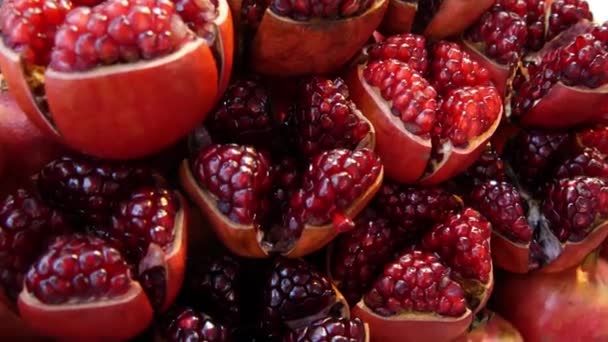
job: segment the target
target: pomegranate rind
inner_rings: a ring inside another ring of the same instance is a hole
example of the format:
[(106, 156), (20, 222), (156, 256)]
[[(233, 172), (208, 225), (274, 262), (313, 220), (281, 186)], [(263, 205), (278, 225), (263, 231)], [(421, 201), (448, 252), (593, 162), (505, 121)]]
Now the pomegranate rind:
[(91, 303), (56, 305), (49, 305), (41, 302), (26, 290), (21, 291), (18, 300), (18, 307), (21, 316), (29, 327), (44, 336), (70, 341), (93, 341), (126, 340), (134, 337), (146, 329), (153, 320), (153, 309), (145, 293), (138, 283), (132, 282), (129, 291), (119, 297)]
[(390, 103), (383, 99), (380, 94), (369, 85), (362, 74), (366, 65), (359, 65), (352, 68), (345, 79), (350, 91), (351, 98), (362, 112), (372, 124), (376, 132), (376, 152), (382, 160), (387, 177), (402, 183), (411, 183), (417, 181), (423, 174), (432, 151), (431, 141), (414, 135), (405, 128), (402, 121), (391, 113)]
[(369, 324), (371, 334), (370, 338), (370, 342), (421, 342), (450, 341), (465, 333), (472, 322), (473, 316), (472, 312), (468, 309), (461, 317), (444, 317), (432, 314), (416, 313), (388, 317), (377, 315), (361, 301), (351, 309), (351, 315), (360, 319)]
[[(259, 234), (254, 225), (246, 225), (237, 223), (230, 220), (218, 210), (214, 199), (207, 193), (200, 188), (191, 171), (188, 160), (184, 160), (181, 165), (179, 171), (180, 182), (191, 200), (194, 201), (197, 206), (210, 223), (211, 228), (222, 243), (233, 253), (242, 257), (255, 258), (264, 258), (268, 257), (267, 252), (261, 247)], [(202, 230), (207, 227), (201, 227)]]
[(412, 28), (418, 5), (417, 3), (406, 2), (401, 0), (389, 0), (388, 8), (379, 29), (384, 34), (390, 35), (410, 32)]
[[(575, 125), (594, 122), (596, 117), (601, 117), (605, 114), (604, 110), (608, 104), (608, 84), (595, 89), (568, 86), (560, 82), (558, 82), (549, 90), (547, 94), (536, 102), (531, 109), (519, 118), (515, 118), (522, 124), (528, 126), (546, 128), (564, 128), (571, 127)], [(505, 114), (510, 115), (509, 110)]]
[[(339, 233), (337, 229), (332, 224), (328, 224), (323, 226), (318, 226), (306, 225), (299, 239), (292, 250), (285, 254), (287, 257), (294, 258), (305, 256), (318, 250), (329, 244)], [(384, 168), (382, 167), (376, 179), (367, 190), (356, 199), (344, 212), (345, 217), (353, 219), (362, 211), (366, 208), (369, 203), (374, 197), (382, 185), (384, 177)]]
[(493, 231), (491, 242), (492, 258), (493, 263), (499, 268), (514, 273), (524, 274), (530, 271), (530, 243), (524, 244), (513, 242), (496, 231)]
[(232, 13), (228, 4), (225, 0), (220, 0), (218, 4), (218, 16), (214, 22), (218, 29), (219, 35), (218, 37), (219, 41), (216, 45), (220, 51), (219, 55), (222, 60), (217, 63), (221, 65), (221, 68), (219, 78), (219, 88), (217, 92), (218, 101), (227, 88), (231, 78), (234, 60), (234, 33)]
[(480, 66), (488, 70), (492, 83), (497, 89), (502, 98), (505, 98), (510, 93), (510, 85), (515, 69), (512, 70), (508, 65), (500, 64), (486, 56), (481, 50), (477, 44), (466, 39), (461, 39), (460, 42), (466, 52), (470, 55), (473, 60), (478, 62)]
[(451, 0), (444, 0), (441, 4), (438, 12), (424, 30), (424, 35), (432, 40), (438, 40), (458, 35), (471, 25), (496, 2), (493, 0), (481, 0), (473, 1)]
[(513, 325), (500, 316), (492, 313), (488, 321), (482, 323), (476, 326), (468, 333), (464, 336), (459, 338), (454, 342), (524, 342), (523, 338)]
[(424, 176), (419, 183), (423, 185), (433, 185), (441, 183), (459, 174), (464, 171), (476, 161), (477, 161), (485, 149), (488, 142), (496, 131), (500, 123), (503, 110), (501, 105), (500, 113), (492, 124), (484, 133), (477, 137), (465, 148), (454, 147), (449, 141), (445, 142), (442, 147), (442, 158), (437, 164), (433, 165), (432, 171)]
[[(608, 327), (604, 318), (608, 316), (608, 263), (604, 260), (598, 259), (597, 264), (588, 269), (584, 266), (575, 267), (558, 273), (536, 273), (524, 275), (512, 274), (506, 274), (497, 282), (496, 293), (493, 299), (493, 306), (499, 314), (509, 321), (519, 330), (525, 341), (603, 341), (608, 339)], [(513, 305), (521, 302), (524, 298), (526, 305)]]
[(388, 7), (388, 0), (375, 0), (369, 9), (359, 16), (340, 20), (316, 20), (301, 22), (279, 16), (270, 9), (266, 10), (251, 46), (251, 58), (252, 68), (259, 73), (278, 76), (293, 76), (311, 74), (326, 74), (336, 71), (350, 60), (367, 41), (375, 29), (379, 26)]

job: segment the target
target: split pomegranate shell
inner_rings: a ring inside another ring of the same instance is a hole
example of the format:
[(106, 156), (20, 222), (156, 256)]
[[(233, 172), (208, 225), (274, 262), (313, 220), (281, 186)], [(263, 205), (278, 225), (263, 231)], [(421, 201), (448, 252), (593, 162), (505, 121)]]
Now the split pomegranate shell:
[(418, 7), (418, 2), (415, 0), (389, 0), (387, 10), (379, 29), (381, 31), (386, 34), (394, 34), (410, 32), (412, 28)]
[[(0, 42), (0, 64), (10, 91), (19, 105), (33, 122), (44, 132), (55, 137), (72, 148), (97, 157), (126, 159), (145, 156), (167, 147), (186, 134), (206, 116), (227, 86), (232, 67), (233, 45), (233, 33), (231, 13), (225, 0), (220, 0), (218, 6), (218, 16), (213, 23), (217, 27), (216, 49), (221, 60), (216, 60), (211, 46), (200, 37), (184, 44), (175, 52), (152, 60), (98, 67), (84, 72), (62, 72), (47, 68), (42, 75), (25, 62), (19, 54), (9, 48), (4, 42)], [(28, 81), (33, 78), (39, 83), (43, 79), (45, 99), (48, 104), (51, 119), (39, 106)], [(170, 78), (179, 78), (179, 82), (173, 82)]]
[(438, 10), (431, 20), (424, 29), (423, 34), (433, 40), (438, 40), (458, 35), (473, 23), (488, 9), (494, 4), (495, 0), (480, 0), (476, 1), (458, 0), (442, 0)]
[[(590, 255), (582, 264), (558, 273), (547, 274), (539, 273), (533, 273), (525, 275), (503, 273), (498, 277), (492, 303), (495, 310), (508, 320), (519, 330), (525, 341), (600, 341), (608, 339), (608, 329), (604, 319), (608, 313), (608, 263), (602, 259), (595, 260), (596, 255)], [(525, 305), (521, 305), (521, 299), (525, 299)]]
[(521, 335), (512, 324), (497, 314), (492, 312), (484, 312), (480, 322), (474, 322), (471, 327), (471, 330), (464, 336), (459, 338), (454, 342), (501, 342), (505, 341), (512, 342), (522, 342), (524, 341)]
[[(388, 6), (388, 0), (373, 0), (371, 6), (363, 13), (354, 17), (338, 19), (312, 19), (308, 21), (298, 21), (278, 15), (269, 8), (265, 11), (260, 24), (251, 43), (250, 50), (251, 66), (257, 72), (264, 74), (279, 76), (291, 76), (311, 74), (325, 74), (335, 72), (347, 63), (367, 41), (374, 31), (380, 24)], [(240, 11), (242, 4), (235, 0), (232, 7), (234, 11)]]
[[(237, 255), (245, 257), (260, 258), (265, 258), (269, 256), (269, 252), (262, 245), (262, 233), (258, 231), (253, 224), (241, 224), (232, 221), (217, 209), (216, 201), (204, 190), (200, 187), (193, 174), (189, 162), (184, 159), (179, 170), (180, 182), (185, 190), (207, 218), (212, 229), (227, 248)], [(292, 258), (300, 257), (311, 253), (326, 245), (340, 233), (331, 222), (323, 226), (305, 225), (301, 235), (291, 250), (283, 254)], [(366, 207), (381, 186), (384, 172), (382, 167), (379, 175), (372, 185), (360, 196), (356, 199), (344, 213), (345, 217), (354, 217)]]
[[(139, 281), (131, 279), (128, 291), (115, 298), (103, 298), (96, 301), (80, 303), (69, 302), (57, 305), (47, 304), (37, 298), (25, 288), (20, 292), (17, 303), (20, 315), (29, 327), (44, 336), (50, 336), (68, 341), (78, 341), (83, 339), (98, 340), (125, 340), (133, 337), (144, 331), (153, 320), (154, 308), (150, 300)], [(155, 267), (162, 267), (164, 271), (165, 284), (164, 300), (159, 310), (164, 311), (173, 303), (182, 285), (185, 270), (187, 238), (187, 230), (189, 218), (187, 203), (181, 194), (177, 194), (180, 205), (180, 209), (175, 216), (174, 239), (169, 249), (163, 251), (161, 247), (155, 244), (150, 244), (146, 254), (140, 262), (138, 269), (140, 274), (145, 271)]]

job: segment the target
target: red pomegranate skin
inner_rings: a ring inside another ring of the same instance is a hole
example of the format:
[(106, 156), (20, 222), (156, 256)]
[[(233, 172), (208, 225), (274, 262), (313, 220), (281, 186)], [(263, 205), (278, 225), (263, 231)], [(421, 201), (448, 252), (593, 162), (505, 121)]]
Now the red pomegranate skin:
[(608, 341), (608, 325), (605, 320), (608, 315), (608, 262), (600, 258), (595, 265), (583, 265), (558, 273), (537, 273), (525, 275), (510, 274), (497, 279), (494, 291), (494, 308), (520, 331), (525, 341), (534, 342), (541, 342), (566, 341), (570, 342), (587, 341)]

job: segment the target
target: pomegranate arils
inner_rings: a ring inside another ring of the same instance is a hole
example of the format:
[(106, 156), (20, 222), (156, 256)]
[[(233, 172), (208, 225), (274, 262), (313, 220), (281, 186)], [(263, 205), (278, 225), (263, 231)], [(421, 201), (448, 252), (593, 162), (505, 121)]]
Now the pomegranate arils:
[(452, 90), (462, 87), (469, 86), (490, 85), (490, 75), (487, 69), (482, 66), (476, 61), (472, 60), (470, 55), (459, 45), (455, 43), (444, 41), (440, 41), (433, 46), (432, 51), (432, 60), (429, 71), (432, 84), (440, 94), (447, 94)]
[(457, 317), (463, 315), (467, 309), (464, 292), (461, 286), (451, 278), (450, 269), (442, 264), (436, 254), (415, 250), (402, 253), (395, 262), (387, 264), (381, 276), (375, 283), (371, 291), (364, 296), (365, 304), (378, 314), (385, 316), (390, 316), (415, 312), (431, 314), (435, 313), (446, 316)]
[(441, 129), (441, 137), (449, 139), (455, 147), (460, 147), (466, 146), (471, 142), (488, 130), (489, 127), (498, 119), (502, 112), (502, 100), (495, 87), (491, 86), (477, 86), (460, 88), (453, 91), (444, 99), (439, 116), (439, 122)]
[(179, 18), (173, 3), (167, 0), (109, 0), (92, 8), (84, 7), (79, 7), (70, 12), (66, 17), (64, 24), (58, 28), (50, 64), (51, 68), (59, 71), (72, 72), (92, 69), (96, 66), (128, 62), (134, 62), (141, 59), (151, 59), (166, 55), (174, 51), (191, 38), (186, 24)]
[(426, 40), (424, 36), (412, 34), (402, 34), (388, 37), (386, 40), (372, 45), (368, 48), (367, 53), (370, 59), (376, 60), (389, 59), (396, 59), (406, 63), (413, 69), (423, 75), (426, 71), (429, 64), (426, 47)]
[(23, 285), (23, 275), (41, 253), (49, 239), (57, 235), (67, 233), (70, 229), (64, 217), (57, 211), (50, 208), (35, 195), (23, 189), (19, 189), (4, 198), (0, 204), (0, 284), (10, 298), (16, 298)]
[(271, 173), (270, 164), (265, 155), (250, 147), (230, 144), (226, 145), (211, 145), (200, 152), (194, 164), (194, 171), (199, 183), (216, 198), (218, 210), (233, 221), (242, 224), (256, 224), (261, 220), (268, 207), (268, 200), (267, 196), (271, 190)]
[(176, 1), (171, 1), (175, 3), (175, 10), (192, 31), (209, 42), (213, 42), (216, 34), (213, 22), (219, 14), (218, 9), (218, 0), (180, 0)]
[(475, 26), (469, 30), (468, 35), (471, 40), (476, 43), (483, 43), (483, 48), (486, 54), (500, 63), (509, 65), (517, 62), (526, 44), (528, 37), (528, 32), (526, 22), (518, 15), (514, 13), (505, 11), (498, 11), (494, 12), (486, 12)]
[(396, 243), (397, 233), (392, 227), (387, 220), (368, 210), (357, 218), (355, 228), (351, 231), (338, 236), (333, 245), (331, 271), (331, 276), (338, 285), (340, 291), (351, 305), (356, 304), (371, 286), (375, 278), (382, 270), (382, 266), (391, 260)]
[(185, 282), (185, 292), (187, 299), (199, 308), (204, 308), (206, 312), (216, 317), (232, 324), (237, 323), (241, 320), (240, 295), (240, 278), (241, 264), (229, 255), (218, 257), (209, 257), (193, 263)]
[(529, 224), (527, 220), (526, 213), (527, 208), (518, 190), (508, 182), (491, 180), (487, 182), (478, 184), (472, 191), (469, 197), (470, 203), (473, 207), (480, 211), (492, 223), (492, 227), (502, 235), (516, 242), (528, 243), (532, 240), (533, 228)]
[(167, 342), (194, 341), (219, 342), (227, 342), (232, 340), (230, 330), (213, 318), (204, 313), (188, 307), (184, 308), (177, 307), (170, 310), (162, 317), (160, 327), (160, 334)]
[(592, 148), (597, 149), (600, 153), (604, 154), (608, 154), (608, 127), (600, 127), (596, 128), (587, 129), (577, 133), (577, 140), (580, 145), (584, 147)]
[(584, 0), (556, 0), (551, 3), (547, 40), (551, 39), (571, 26), (584, 19), (592, 21), (593, 19), (593, 15), (590, 10), (588, 3)]
[(527, 27), (527, 33), (528, 37), (527, 42), (527, 48), (531, 50), (538, 50), (543, 46), (545, 39), (545, 30), (546, 4), (545, 0), (498, 0), (492, 10), (495, 11), (507, 11), (515, 13), (525, 20)]
[(314, 322), (307, 326), (291, 332), (284, 338), (284, 342), (335, 342), (339, 341), (350, 342), (366, 342), (366, 331), (363, 322), (357, 318), (351, 319), (343, 318), (327, 317)]
[(438, 224), (423, 238), (422, 245), (425, 249), (436, 252), (446, 264), (452, 267), (453, 272), (464, 278), (470, 278), (478, 280), (484, 283), (488, 283), (492, 267), (490, 248), (489, 239), (490, 241), (492, 225), (480, 213), (467, 207), (461, 214), (451, 216), (446, 222)]
[(478, 160), (466, 171), (462, 175), (459, 179), (461, 181), (468, 184), (470, 183), (477, 184), (492, 180), (501, 181), (506, 179), (506, 172), (505, 165), (502, 159), (490, 144), (488, 145)]
[(421, 136), (426, 136), (430, 134), (435, 126), (438, 107), (437, 94), (436, 90), (430, 85), (428, 81), (407, 64), (403, 62), (393, 59), (379, 60), (368, 63), (363, 74), (368, 84), (374, 87), (377, 87), (380, 94), (385, 100), (390, 101), (392, 114), (400, 118), (407, 130), (412, 133)]
[(606, 156), (595, 149), (589, 148), (585, 148), (584, 150), (561, 163), (556, 172), (556, 176), (558, 179), (563, 178), (573, 178), (577, 176), (583, 176), (596, 177), (606, 179), (608, 179), (608, 161)]
[(11, 0), (9, 1), (4, 1), (0, 10), (0, 29), (5, 44), (16, 51), (24, 58), (26, 62), (38, 65), (46, 65), (48, 64), (55, 34), (58, 26), (63, 22), (66, 15), (72, 8), (72, 3), (68, 0), (46, 0), (42, 1), (32, 0)]
[(47, 304), (60, 304), (75, 300), (82, 302), (99, 298), (116, 297), (127, 292), (129, 288), (131, 280), (129, 267), (119, 251), (103, 240), (95, 237), (75, 234), (57, 237), (37, 261), (29, 270), (25, 278), (25, 287), (40, 301)]
[(401, 240), (413, 237), (429, 228), (436, 222), (442, 222), (451, 214), (460, 210), (462, 203), (457, 197), (440, 187), (421, 187), (406, 185), (402, 185), (386, 181), (379, 190), (374, 200), (374, 206), (378, 209), (382, 216), (389, 220), (398, 230), (399, 234), (394, 238)]
[(608, 184), (602, 179), (581, 176), (570, 179), (563, 179), (552, 182), (548, 187), (546, 191), (546, 198), (542, 207), (542, 213), (547, 220), (550, 227), (560, 241), (580, 241), (584, 239), (595, 226), (598, 219), (608, 219)]
[(291, 116), (290, 125), (294, 131), (296, 142), (302, 154), (307, 157), (311, 157), (323, 151), (338, 148), (354, 149), (367, 135), (370, 131), (370, 124), (359, 116), (356, 106), (349, 98), (348, 88), (340, 77), (333, 80), (321, 77), (312, 77), (303, 81), (298, 91), (296, 105)]
[(274, 182), (273, 196), (275, 201), (279, 201), (281, 208), (286, 206), (291, 196), (301, 187), (302, 177), (302, 171), (297, 159), (287, 156), (283, 156), (273, 163), (272, 171), (272, 175)]
[(173, 242), (175, 221), (179, 206), (179, 202), (170, 189), (146, 187), (135, 191), (126, 199), (119, 204), (117, 211), (112, 217), (110, 226), (103, 231), (108, 237), (124, 249), (123, 253), (134, 261), (140, 260), (146, 253), (150, 244), (155, 244), (165, 249)]
[(70, 157), (66, 156), (58, 159), (46, 165), (41, 171), (37, 180), (37, 185), (43, 199), (53, 206), (60, 208), (71, 214), (75, 214), (88, 221), (99, 221), (107, 219), (119, 201), (128, 195), (132, 190), (141, 185), (151, 184), (154, 182), (152, 172), (147, 169), (130, 165), (125, 163), (118, 163), (91, 159), (81, 156)]
[(295, 20), (302, 21), (306, 21), (319, 18), (336, 19), (355, 16), (364, 12), (370, 7), (373, 1), (369, 0), (358, 1), (348, 0), (332, 0), (328, 1), (312, 0), (271, 0), (270, 7), (272, 11), (279, 15), (289, 17)]
[(265, 87), (261, 84), (259, 79), (252, 77), (237, 80), (229, 86), (218, 106), (216, 110), (212, 112), (206, 122), (215, 141), (227, 143), (234, 143), (258, 146), (268, 141), (274, 126), (269, 97)]

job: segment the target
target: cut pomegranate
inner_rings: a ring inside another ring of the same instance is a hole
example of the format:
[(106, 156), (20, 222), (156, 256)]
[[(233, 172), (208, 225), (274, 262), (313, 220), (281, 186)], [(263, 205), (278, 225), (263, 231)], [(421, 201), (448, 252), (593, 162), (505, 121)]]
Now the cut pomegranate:
[(508, 166), (508, 176), (499, 181), (489, 179), (472, 187), (466, 201), (486, 216), (493, 225), (492, 253), (497, 266), (511, 272), (524, 273), (538, 269), (545, 272), (557, 272), (578, 265), (585, 256), (598, 246), (608, 235), (607, 214), (603, 208), (608, 193), (606, 156), (591, 147), (582, 146), (579, 139), (571, 139), (578, 134), (537, 131), (522, 131), (509, 142), (506, 151)]
[(291, 0), (248, 1), (232, 0), (231, 6), (234, 13), (239, 13), (239, 21), (245, 29), (240, 33), (242, 41), (247, 43), (251, 66), (256, 72), (278, 76), (290, 76), (314, 74), (319, 75), (332, 73), (337, 71), (348, 62), (365, 43), (379, 25), (388, 7), (388, 0), (367, 0), (363, 1), (337, 0), (322, 2), (302, 2)]
[(180, 176), (183, 185), (211, 222), (212, 227), (227, 247), (237, 255), (253, 257), (265, 257), (272, 251), (295, 256), (307, 254), (324, 246), (340, 232), (351, 227), (351, 218), (357, 215), (367, 204), (380, 186), (383, 176), (383, 168), (373, 151), (366, 149), (354, 151), (335, 149), (321, 153), (311, 160), (301, 188), (294, 190), (290, 172), (285, 180), (278, 172), (275, 191), (291, 193), (287, 206), (277, 202), (278, 216), (269, 204), (273, 194), (273, 179), (269, 162), (264, 153), (259, 152), (253, 148), (234, 145), (211, 145), (200, 152), (194, 164), (195, 177), (186, 161), (182, 165)]
[(189, 341), (227, 342), (232, 340), (230, 329), (222, 324), (212, 317), (204, 313), (188, 307), (183, 308), (179, 307), (173, 308), (163, 316), (157, 330), (157, 335), (164, 341), (170, 342)]
[[(29, 117), (46, 132), (55, 136), (77, 150), (103, 157), (126, 158), (143, 156), (160, 150), (174, 143), (204, 118), (227, 85), (232, 65), (232, 22), (226, 1), (196, 3), (187, 1), (175, 3), (163, 0), (106, 0), (93, 7), (72, 7), (72, 2), (50, 0), (42, 2), (30, 0), (4, 1), (1, 11), (3, 16), (2, 43), (0, 47), (0, 63), (10, 90)], [(167, 74), (180, 79), (180, 86), (167, 86)], [(86, 113), (87, 120), (83, 120), (82, 113)], [(31, 18), (29, 12), (38, 14)]]
[(369, 340), (368, 326), (358, 318), (351, 319), (341, 318), (327, 317), (314, 322), (308, 326), (291, 332), (284, 339), (285, 342), (301, 342), (324, 341), (328, 340), (333, 341), (364, 342)]
[(15, 300), (23, 285), (24, 274), (33, 262), (37, 259), (44, 247), (53, 237), (70, 231), (69, 224), (62, 214), (56, 210), (50, 208), (40, 200), (38, 196), (23, 189), (19, 189), (4, 198), (0, 204), (0, 285), (9, 299)]
[(100, 239), (81, 235), (69, 235), (58, 237), (36, 263), (28, 271), (25, 282), (25, 288), (19, 297), (19, 311), (24, 320), (34, 329), (45, 335), (60, 338), (78, 338), (83, 339), (93, 336), (110, 339), (128, 339), (143, 331), (152, 321), (153, 311), (141, 286), (133, 280), (128, 265), (119, 251)]
[[(388, 43), (382, 42), (364, 50), (364, 62), (352, 68), (347, 79), (351, 92), (351, 97), (374, 126), (377, 133), (377, 150), (384, 163), (389, 177), (400, 182), (434, 184), (442, 182), (463, 171), (482, 153), (486, 142), (496, 129), (501, 118), (502, 104), (499, 93), (489, 84), (487, 71), (471, 60), (467, 53), (455, 44), (440, 41), (431, 52), (430, 70), (415, 70), (409, 63), (419, 68), (426, 64), (418, 62), (425, 52), (415, 50), (420, 48), (420, 44), (411, 44), (400, 47), (408, 53), (393, 53)], [(388, 38), (387, 41), (400, 42), (416, 42), (416, 36), (406, 34), (396, 38)], [(425, 78), (426, 73), (430, 73), (430, 79)]]

